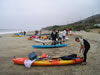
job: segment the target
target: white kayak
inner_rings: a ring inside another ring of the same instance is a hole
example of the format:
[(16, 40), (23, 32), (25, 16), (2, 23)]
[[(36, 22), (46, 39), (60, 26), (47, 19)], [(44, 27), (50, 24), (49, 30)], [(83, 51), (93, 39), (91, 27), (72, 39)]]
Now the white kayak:
[(67, 38), (66, 36), (65, 40), (69, 40), (68, 36)]
[(39, 42), (45, 43), (46, 42), (52, 42), (52, 40), (44, 39), (33, 39), (34, 41)]

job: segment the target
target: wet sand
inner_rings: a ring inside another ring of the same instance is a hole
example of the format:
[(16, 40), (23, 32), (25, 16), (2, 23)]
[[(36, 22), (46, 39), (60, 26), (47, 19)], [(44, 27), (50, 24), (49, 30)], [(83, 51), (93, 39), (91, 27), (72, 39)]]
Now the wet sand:
[[(100, 55), (99, 57), (100, 53), (100, 34), (96, 33), (86, 32), (75, 32), (74, 35), (70, 36), (67, 36), (71, 39), (70, 40), (65, 42), (69, 45), (66, 47), (61, 48), (43, 49), (38, 49), (32, 48), (32, 45), (35, 44), (40, 44), (42, 43), (37, 43), (33, 41), (26, 40), (27, 36), (23, 37), (11, 37), (11, 34), (6, 35), (2, 35), (2, 38), (0, 38), (0, 75), (31, 75), (29, 74), (38, 75), (100, 75)], [(82, 54), (79, 54), (79, 52), (80, 44), (74, 41), (74, 38), (77, 36), (81, 36), (89, 41), (91, 45), (91, 48), (88, 53), (88, 58), (87, 63), (88, 61), (87, 65), (79, 65), (81, 64), (74, 65), (58, 66), (33, 66), (29, 69), (27, 69), (22, 65), (13, 64), (12, 60), (13, 56), (20, 57), (26, 57), (30, 52), (35, 51), (38, 55), (42, 55), (40, 54), (45, 53), (52, 56), (61, 56), (68, 55), (74, 53), (75, 53), (82, 56)]]

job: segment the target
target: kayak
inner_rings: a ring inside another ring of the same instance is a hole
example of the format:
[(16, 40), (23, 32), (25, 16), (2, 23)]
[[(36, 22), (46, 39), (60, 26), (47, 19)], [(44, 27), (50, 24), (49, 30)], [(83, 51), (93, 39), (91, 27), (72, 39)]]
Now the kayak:
[(10, 37), (24, 37), (24, 35), (13, 35)]
[(34, 39), (34, 41), (39, 42), (45, 43), (48, 42), (52, 42), (52, 40), (44, 39)]
[(69, 40), (70, 39), (66, 37), (65, 40)]
[(49, 34), (41, 34), (38, 36), (47, 35), (51, 35)]
[(28, 34), (25, 36), (32, 36), (34, 34)]
[[(83, 62), (83, 58), (77, 57), (79, 58), (75, 58), (71, 60), (64, 60), (60, 59), (62, 60), (56, 59), (52, 59), (52, 62), (50, 59), (40, 60), (36, 60), (36, 61), (32, 63), (32, 65), (37, 66), (51, 66), (62, 65), (75, 64), (82, 63)], [(15, 58), (11, 61), (13, 61), (13, 63), (18, 64), (24, 64), (24, 61), (29, 59), (27, 58), (29, 57), (23, 57), (21, 58)]]
[(22, 33), (16, 33), (13, 35), (25, 35)]
[(48, 37), (46, 36), (42, 36), (38, 38), (42, 39), (48, 39)]
[(66, 47), (68, 45), (66, 44), (58, 44), (54, 45), (32, 45), (33, 48), (53, 48), (62, 47)]
[(27, 38), (27, 40), (32, 40), (32, 38)]

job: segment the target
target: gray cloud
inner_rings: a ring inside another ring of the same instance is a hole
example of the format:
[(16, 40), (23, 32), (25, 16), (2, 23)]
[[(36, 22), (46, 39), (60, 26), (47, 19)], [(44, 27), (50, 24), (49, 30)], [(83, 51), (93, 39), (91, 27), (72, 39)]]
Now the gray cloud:
[(0, 28), (13, 29), (39, 29), (43, 27), (58, 24), (58, 25), (63, 24), (65, 24), (73, 22), (80, 20), (80, 18), (83, 19), (94, 14), (96, 14), (100, 13), (100, 8), (99, 10), (100, 4), (100, 0), (0, 0)]

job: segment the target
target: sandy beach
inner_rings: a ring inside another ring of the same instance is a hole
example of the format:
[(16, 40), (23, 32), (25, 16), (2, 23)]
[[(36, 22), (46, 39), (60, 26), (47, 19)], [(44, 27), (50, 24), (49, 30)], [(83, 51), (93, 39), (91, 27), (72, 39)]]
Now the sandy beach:
[[(99, 52), (100, 48), (100, 34), (96, 33), (80, 31), (81, 32), (74, 32), (74, 35), (70, 36), (67, 37), (71, 39), (70, 40), (65, 42), (69, 45), (66, 47), (61, 48), (43, 49), (38, 49), (32, 48), (32, 45), (35, 44), (40, 44), (42, 43), (37, 43), (33, 41), (27, 40), (26, 41), (27, 36), (23, 37), (11, 37), (11, 34), (0, 35), (1, 36), (3, 36), (0, 39), (0, 75), (27, 75), (31, 74), (36, 75), (100, 75), (100, 50)], [(33, 66), (29, 69), (27, 69), (23, 66), (25, 65), (18, 65), (13, 63), (12, 60), (14, 56), (19, 57), (25, 57), (30, 53), (33, 51), (37, 53), (38, 55), (42, 55), (40, 54), (45, 53), (51, 56), (62, 56), (71, 54), (75, 53), (79, 55), (82, 55), (80, 54), (79, 53), (80, 44), (74, 41), (74, 39), (76, 36), (80, 36), (86, 39), (90, 42), (91, 46), (91, 48), (88, 53), (87, 65), (79, 65), (81, 64), (74, 65), (58, 66)]]

